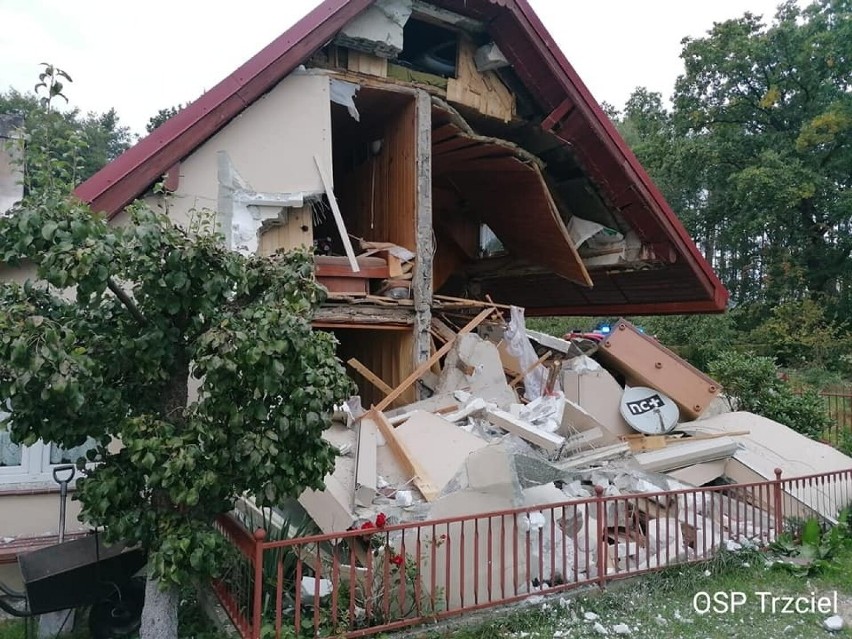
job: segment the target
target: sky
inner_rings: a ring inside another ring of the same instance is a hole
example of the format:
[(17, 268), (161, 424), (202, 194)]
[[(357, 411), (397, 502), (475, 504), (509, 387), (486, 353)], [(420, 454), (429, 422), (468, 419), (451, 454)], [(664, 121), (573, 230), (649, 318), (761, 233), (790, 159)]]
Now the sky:
[[(74, 81), (65, 92), (71, 104), (85, 111), (103, 112), (114, 106), (122, 123), (136, 133), (144, 133), (145, 122), (160, 109), (193, 100), (220, 81), (313, 8), (320, 0), (245, 0), (227, 4), (215, 0), (0, 0), (0, 92), (12, 87), (22, 91), (30, 90), (37, 80), (41, 62), (49, 62), (67, 71)], [(635, 86), (644, 86), (669, 98), (682, 67), (679, 57), (683, 37), (701, 37), (716, 22), (741, 16), (748, 11), (771, 20), (779, 0), (532, 0), (531, 4), (597, 100), (621, 108)]]

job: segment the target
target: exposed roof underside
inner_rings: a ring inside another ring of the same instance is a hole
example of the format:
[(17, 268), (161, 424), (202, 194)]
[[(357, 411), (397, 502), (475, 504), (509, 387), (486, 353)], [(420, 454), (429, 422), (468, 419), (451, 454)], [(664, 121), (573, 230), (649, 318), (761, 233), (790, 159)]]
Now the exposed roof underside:
[[(593, 273), (594, 287), (588, 290), (558, 277), (542, 275), (495, 279), (483, 284), (483, 293), (490, 292), (495, 300), (527, 306), (531, 314), (618, 314), (711, 312), (724, 310), (728, 294), (660, 193), (561, 52), (526, 0), (430, 0), (434, 5), (483, 22), (511, 64), (512, 69), (544, 116), (540, 128), (553, 133), (570, 152), (609, 210), (636, 231), (644, 244), (669, 257), (667, 266), (650, 271)], [(76, 194), (99, 211), (115, 215), (231, 120), (332, 39), (339, 30), (371, 4), (371, 0), (327, 0), (204, 95), (78, 187)]]

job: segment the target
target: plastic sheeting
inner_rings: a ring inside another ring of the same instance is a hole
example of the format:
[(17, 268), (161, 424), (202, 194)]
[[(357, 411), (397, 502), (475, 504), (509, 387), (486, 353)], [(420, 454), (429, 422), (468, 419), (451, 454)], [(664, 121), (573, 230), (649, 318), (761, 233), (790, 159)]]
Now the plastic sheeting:
[[(538, 361), (538, 356), (526, 334), (525, 327), (524, 309), (512, 305), (510, 315), (510, 321), (505, 331), (504, 336), (507, 352), (518, 360), (522, 371), (528, 371)], [(530, 401), (537, 399), (543, 394), (547, 378), (547, 369), (542, 365), (537, 365), (524, 376), (525, 398)]]

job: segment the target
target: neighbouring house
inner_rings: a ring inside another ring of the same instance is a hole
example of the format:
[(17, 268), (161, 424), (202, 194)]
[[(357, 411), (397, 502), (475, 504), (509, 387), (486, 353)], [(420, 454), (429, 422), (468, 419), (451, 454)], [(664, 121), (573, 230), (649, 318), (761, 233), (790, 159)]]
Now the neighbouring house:
[[(139, 197), (160, 205), (151, 187), (162, 181), (170, 195), (169, 212), (177, 224), (188, 224), (195, 210), (213, 209), (233, 250), (267, 253), (303, 246), (315, 249), (317, 276), (332, 294), (315, 317), (316, 328), (332, 331), (339, 340), (341, 360), (358, 362), (352, 370), (366, 407), (378, 397), (373, 377), (393, 388), (432, 355), (431, 312), (456, 298), (481, 299), (524, 307), (528, 315), (622, 315), (724, 311), (728, 294), (677, 218), (525, 0), (327, 0), (204, 95), (78, 187), (76, 194), (119, 225), (125, 218), (124, 207)], [(5, 460), (0, 439), (0, 538), (54, 532), (58, 497), (45, 493), (55, 456), (47, 445), (17, 451)], [(398, 401), (406, 403), (427, 390), (414, 387)], [(0, 270), (0, 277), (26, 277), (26, 273)]]

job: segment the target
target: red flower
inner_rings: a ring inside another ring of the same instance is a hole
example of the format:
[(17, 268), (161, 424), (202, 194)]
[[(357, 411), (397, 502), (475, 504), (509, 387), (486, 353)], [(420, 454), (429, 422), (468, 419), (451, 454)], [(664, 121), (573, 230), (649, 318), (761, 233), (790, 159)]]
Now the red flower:
[(402, 566), (404, 559), (402, 555), (396, 555), (392, 557), (391, 556), (390, 561), (391, 563), (397, 566)]
[(374, 523), (373, 522), (368, 520), (361, 525), (361, 530), (366, 530), (373, 529), (376, 527)]
[(375, 522), (375, 526), (379, 528), (384, 528), (387, 522), (387, 516), (383, 513), (379, 513), (376, 517)]

